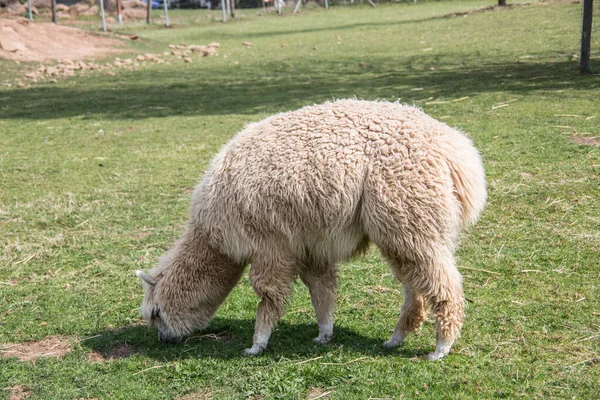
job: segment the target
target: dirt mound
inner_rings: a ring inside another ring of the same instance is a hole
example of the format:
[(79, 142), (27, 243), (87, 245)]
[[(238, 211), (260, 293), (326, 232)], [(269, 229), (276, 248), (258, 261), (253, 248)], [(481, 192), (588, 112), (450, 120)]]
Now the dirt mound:
[(64, 338), (60, 336), (50, 336), (40, 341), (15, 344), (0, 345), (0, 356), (9, 358), (11, 357), (15, 357), (22, 361), (28, 361), (43, 357), (59, 357), (63, 356), (69, 352), (71, 344)]
[(48, 23), (34, 23), (24, 18), (16, 20), (0, 19), (0, 57), (23, 61), (36, 61), (66, 59), (76, 60), (94, 57), (117, 51), (123, 44), (118, 40), (89, 34), (79, 29)]

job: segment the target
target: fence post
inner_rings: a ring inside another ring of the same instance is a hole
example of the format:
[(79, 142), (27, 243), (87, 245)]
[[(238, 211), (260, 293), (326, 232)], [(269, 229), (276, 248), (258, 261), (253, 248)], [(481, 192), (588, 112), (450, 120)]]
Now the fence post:
[(583, 13), (582, 30), (581, 45), (580, 68), (580, 74), (584, 74), (591, 73), (590, 62), (591, 43), (592, 23), (593, 0), (584, 0), (583, 5)]

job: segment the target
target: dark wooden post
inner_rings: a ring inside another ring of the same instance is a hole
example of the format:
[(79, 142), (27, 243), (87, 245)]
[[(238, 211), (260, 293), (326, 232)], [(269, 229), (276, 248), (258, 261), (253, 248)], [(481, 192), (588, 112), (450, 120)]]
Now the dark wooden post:
[(147, 8), (147, 13), (146, 20), (149, 25), (150, 22), (151, 10), (151, 6), (152, 0), (146, 0), (148, 1)]
[(52, 18), (52, 22), (56, 24), (57, 23), (56, 8), (56, 0), (52, 0), (51, 3)]
[(121, 24), (123, 23), (122, 14), (122, 7), (121, 0), (116, 0), (117, 10), (117, 15), (119, 24)]
[(592, 20), (593, 0), (584, 0), (583, 5), (583, 17), (582, 30), (581, 45), (580, 68), (580, 74), (586, 74), (591, 73), (590, 64), (591, 41), (592, 25)]

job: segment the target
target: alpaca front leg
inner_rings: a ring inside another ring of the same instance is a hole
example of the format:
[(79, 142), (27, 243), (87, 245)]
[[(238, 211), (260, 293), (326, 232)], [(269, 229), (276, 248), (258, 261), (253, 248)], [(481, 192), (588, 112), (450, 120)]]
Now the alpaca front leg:
[(256, 260), (252, 265), (250, 271), (250, 281), (255, 291), (261, 300), (258, 306), (255, 328), (252, 347), (244, 350), (243, 354), (248, 355), (258, 355), (262, 353), (267, 346), (271, 334), (276, 325), (278, 320), (282, 317), (284, 312), (285, 300), (291, 291), (291, 284), (294, 278), (294, 264), (283, 257), (271, 254), (271, 258)]
[(252, 347), (248, 348), (243, 351), (243, 355), (260, 355), (267, 347), (269, 339), (278, 319), (279, 312), (277, 311), (283, 309), (283, 301), (279, 304), (275, 304), (273, 300), (263, 297), (258, 306), (255, 330)]

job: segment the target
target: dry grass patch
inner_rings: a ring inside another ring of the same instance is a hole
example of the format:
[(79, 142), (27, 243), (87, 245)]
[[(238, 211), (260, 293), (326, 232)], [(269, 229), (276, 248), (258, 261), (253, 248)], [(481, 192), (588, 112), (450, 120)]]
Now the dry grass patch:
[(56, 335), (54, 336), (50, 336), (40, 341), (29, 342), (18, 344), (10, 344), (4, 345), (0, 351), (0, 356), (8, 358), (15, 357), (22, 361), (30, 361), (42, 357), (61, 357), (67, 354), (71, 348), (71, 343), (66, 338)]
[(135, 347), (124, 344), (123, 345), (113, 346), (108, 348), (102, 352), (98, 351), (91, 352), (87, 359), (91, 362), (103, 362), (128, 358), (139, 352)]
[(15, 385), (17, 386), (10, 387), (4, 390), (8, 392), (8, 399), (11, 400), (20, 400), (25, 399), (31, 396), (32, 394), (33, 393), (22, 385)]
[(326, 398), (334, 392), (330, 390), (326, 390), (322, 388), (314, 387), (309, 387), (309, 389), (307, 395), (307, 400), (314, 400), (319, 399)]
[(598, 147), (600, 147), (600, 139), (593, 137), (583, 137), (579, 136), (581, 137), (573, 137), (572, 141), (578, 144), (583, 145)]

